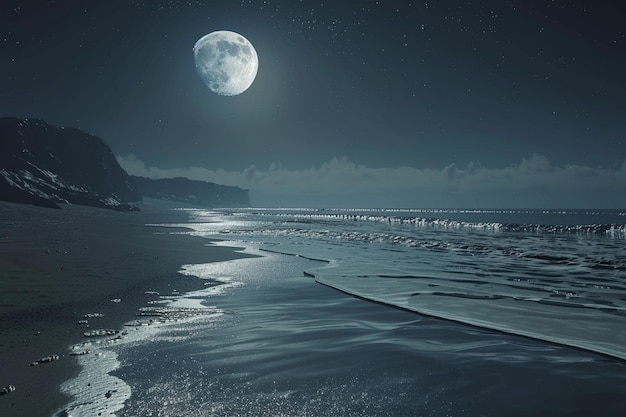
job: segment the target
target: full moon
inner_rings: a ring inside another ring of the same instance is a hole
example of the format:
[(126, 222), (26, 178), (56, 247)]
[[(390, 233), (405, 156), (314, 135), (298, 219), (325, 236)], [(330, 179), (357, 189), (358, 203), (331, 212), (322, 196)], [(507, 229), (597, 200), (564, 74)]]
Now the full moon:
[(196, 69), (203, 81), (210, 90), (220, 95), (231, 96), (241, 94), (249, 88), (255, 79), (258, 68), (258, 56), (252, 44), (244, 37), (237, 33), (229, 31), (215, 31), (204, 36), (195, 43), (193, 50)]

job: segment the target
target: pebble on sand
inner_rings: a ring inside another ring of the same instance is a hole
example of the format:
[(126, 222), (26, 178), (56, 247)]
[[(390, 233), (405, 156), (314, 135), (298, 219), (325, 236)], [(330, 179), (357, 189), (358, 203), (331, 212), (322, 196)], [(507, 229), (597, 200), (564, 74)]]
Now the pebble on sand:
[(40, 359), (29, 364), (29, 366), (36, 366), (40, 364), (48, 363), (59, 360), (59, 355), (50, 355)]
[(16, 389), (14, 385), (8, 385), (8, 386), (1, 388), (0, 389), (0, 395), (5, 395), (14, 392)]

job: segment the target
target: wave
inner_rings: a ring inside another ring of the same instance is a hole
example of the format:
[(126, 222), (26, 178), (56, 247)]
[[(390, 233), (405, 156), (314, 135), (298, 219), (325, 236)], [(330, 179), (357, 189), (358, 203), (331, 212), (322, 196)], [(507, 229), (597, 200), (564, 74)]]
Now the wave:
[(548, 253), (534, 248), (530, 245), (518, 242), (493, 244), (494, 242), (477, 239), (451, 238), (447, 236), (433, 235), (423, 236), (401, 235), (392, 233), (348, 231), (343, 230), (291, 228), (260, 228), (258, 229), (242, 229), (236, 230), (226, 229), (219, 231), (219, 235), (256, 236), (278, 238), (299, 238), (309, 240), (335, 241), (339, 243), (375, 243), (387, 245), (391, 248), (398, 245), (413, 248), (418, 248), (436, 251), (447, 251), (466, 254), (471, 256), (492, 254), (509, 258), (525, 259), (552, 265), (564, 265), (586, 267), (599, 270), (616, 271), (626, 271), (626, 257), (612, 256), (601, 251), (597, 253)]
[(227, 240), (253, 241), (272, 248), (275, 252), (295, 254), (312, 259), (329, 261), (324, 267), (306, 272), (307, 276), (313, 275), (318, 282), (357, 297), (429, 316), (588, 350), (626, 360), (626, 334), (622, 331), (626, 321), (626, 258), (624, 250), (625, 223), (609, 223), (622, 215), (618, 212), (578, 213), (571, 211), (548, 213), (537, 211), (509, 213), (459, 212), (432, 213), (443, 217), (425, 217), (416, 212), (345, 210), (340, 211), (316, 210), (289, 211), (277, 209), (234, 212), (223, 218), (223, 224), (211, 223), (212, 236), (228, 236)]
[[(324, 223), (349, 222), (369, 222), (386, 223), (392, 225), (407, 225), (416, 227), (452, 230), (469, 230), (491, 232), (507, 232), (549, 234), (581, 234), (604, 235), (619, 238), (626, 238), (626, 223), (620, 222), (577, 223), (571, 224), (566, 222), (544, 223), (529, 223), (521, 222), (464, 220), (445, 217), (418, 217), (414, 213), (424, 213), (423, 210), (410, 210), (404, 211), (400, 214), (386, 214), (389, 210), (380, 211), (364, 210), (344, 210), (333, 212), (301, 209), (296, 211), (285, 211), (276, 209), (239, 214), (246, 215), (269, 216), (289, 221)], [(557, 219), (567, 217), (573, 219), (603, 219), (607, 218), (616, 219), (626, 216), (626, 214), (618, 211), (562, 211), (478, 210), (438, 210), (436, 214), (455, 214), (464, 217), (479, 215), (485, 218), (492, 217), (496, 218), (511, 217), (536, 217)], [(432, 214), (436, 211), (427, 211)]]
[[(529, 298), (525, 301), (535, 302), (541, 306), (530, 310), (518, 305), (521, 299), (508, 296), (488, 294), (474, 294), (454, 292), (431, 291), (433, 301), (424, 302), (423, 297), (417, 303), (409, 298), (396, 299), (388, 294), (375, 294), (369, 289), (363, 290), (345, 284), (345, 280), (336, 280), (328, 276), (320, 276), (315, 274), (316, 282), (354, 297), (386, 306), (416, 313), (420, 315), (513, 335), (551, 343), (562, 346), (578, 349), (626, 362), (626, 337), (623, 333), (621, 323), (606, 321), (599, 323), (584, 312), (571, 312), (570, 315), (578, 319), (574, 327), (564, 321), (556, 326), (554, 320), (546, 319), (541, 315), (551, 316), (550, 309), (566, 307), (583, 310), (589, 308), (604, 309), (598, 306), (588, 306)], [(497, 302), (506, 309), (517, 311), (517, 319), (512, 321), (508, 320), (499, 321), (493, 314), (499, 312), (491, 308), (491, 301)], [(437, 299), (442, 296), (456, 298), (453, 308)], [(413, 298), (423, 293), (412, 293)], [(626, 316), (624, 308), (619, 312)], [(606, 339), (608, 334), (612, 339)]]

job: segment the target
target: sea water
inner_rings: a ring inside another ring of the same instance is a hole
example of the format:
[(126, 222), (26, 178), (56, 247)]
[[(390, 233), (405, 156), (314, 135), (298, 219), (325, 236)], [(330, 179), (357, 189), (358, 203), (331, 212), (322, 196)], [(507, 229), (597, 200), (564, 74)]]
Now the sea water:
[(99, 368), (118, 385), (129, 388), (112, 409), (98, 404), (101, 415), (138, 416), (476, 416), (481, 415), (622, 416), (626, 408), (626, 217), (625, 211), (545, 210), (369, 210), (241, 209), (237, 210), (188, 210), (190, 234), (221, 240), (220, 244), (237, 247), (258, 257), (225, 262), (182, 266), (181, 273), (197, 276), (207, 284), (205, 290), (154, 300), (170, 311), (187, 311), (183, 317), (140, 328), (128, 341), (105, 347), (116, 364)]

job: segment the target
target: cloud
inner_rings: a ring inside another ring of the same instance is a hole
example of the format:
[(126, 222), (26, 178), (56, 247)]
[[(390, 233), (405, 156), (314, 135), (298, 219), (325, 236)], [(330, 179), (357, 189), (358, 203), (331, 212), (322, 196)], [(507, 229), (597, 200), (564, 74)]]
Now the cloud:
[[(576, 204), (589, 207), (591, 196), (604, 195), (608, 205), (620, 204), (625, 205), (624, 197), (620, 197), (626, 190), (626, 161), (612, 168), (592, 167), (577, 165), (553, 166), (546, 157), (539, 155), (523, 158), (521, 162), (504, 168), (487, 168), (476, 162), (469, 162), (464, 168), (452, 164), (440, 169), (422, 169), (411, 167), (396, 167), (374, 168), (357, 164), (346, 158), (333, 158), (317, 167), (302, 169), (287, 169), (278, 164), (272, 164), (265, 170), (252, 166), (240, 171), (211, 170), (199, 167), (164, 169), (147, 165), (132, 154), (116, 158), (121, 166), (131, 174), (152, 178), (183, 177), (242, 187), (259, 196), (272, 197), (281, 201), (292, 199), (300, 201), (305, 197), (319, 201), (349, 200), (352, 196), (364, 200), (368, 195), (372, 201), (383, 196), (403, 197), (408, 202), (413, 195), (413, 201), (448, 202), (447, 204), (466, 205), (494, 204), (505, 205), (514, 195), (525, 207), (562, 203), (573, 204), (573, 196), (581, 196)], [(523, 196), (542, 196), (547, 201), (523, 203)]]

